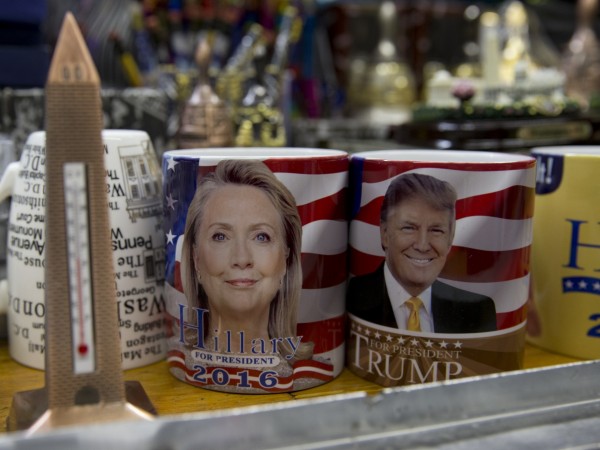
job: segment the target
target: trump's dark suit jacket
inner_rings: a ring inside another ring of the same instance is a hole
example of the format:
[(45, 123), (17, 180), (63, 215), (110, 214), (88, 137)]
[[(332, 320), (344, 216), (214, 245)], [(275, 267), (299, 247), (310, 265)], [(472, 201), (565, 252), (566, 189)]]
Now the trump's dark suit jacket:
[[(456, 288), (436, 280), (432, 286), (431, 306), (432, 310), (434, 329), (435, 333), (468, 333), (492, 331), (496, 330), (496, 312), (493, 300), (486, 296)], [(383, 263), (374, 273), (352, 278), (349, 283), (347, 297), (347, 311), (352, 314), (364, 320), (388, 327), (399, 328), (394, 315), (385, 282), (384, 273)]]

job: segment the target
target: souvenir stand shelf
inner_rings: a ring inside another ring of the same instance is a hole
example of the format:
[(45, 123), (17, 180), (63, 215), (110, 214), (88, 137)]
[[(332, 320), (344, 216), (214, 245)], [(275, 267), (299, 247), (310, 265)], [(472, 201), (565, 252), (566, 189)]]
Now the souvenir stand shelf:
[(600, 122), (597, 116), (586, 116), (576, 114), (568, 116), (525, 118), (521, 117), (485, 118), (466, 119), (460, 116), (444, 118), (440, 120), (429, 120), (415, 121), (394, 127), (392, 133), (396, 142), (421, 147), (428, 147), (440, 149), (482, 150), (497, 151), (520, 151), (527, 152), (534, 147), (557, 145), (581, 145), (598, 143), (600, 135)]
[[(547, 352), (531, 345), (526, 345), (524, 361), (525, 370), (439, 383), (386, 389), (358, 377), (346, 370), (331, 382), (308, 390), (285, 394), (249, 395), (214, 392), (182, 383), (169, 374), (166, 361), (125, 372), (124, 379), (140, 381), (159, 414), (155, 421), (129, 423), (113, 423), (59, 430), (27, 440), (21, 432), (5, 432), (13, 395), (17, 392), (38, 388), (44, 385), (44, 372), (19, 365), (10, 358), (6, 341), (0, 341), (0, 448), (32, 448), (45, 438), (48, 444), (69, 447), (104, 448), (111, 443), (126, 442), (139, 448), (157, 448), (161, 443), (172, 448), (186, 448), (203, 443), (208, 448), (280, 448), (284, 443), (317, 446), (393, 444), (393, 448), (400, 448), (398, 439), (405, 437), (407, 443), (449, 444), (453, 442), (463, 448), (471, 448), (499, 433), (509, 436), (520, 433), (536, 442), (571, 443), (574, 438), (568, 434), (557, 441), (549, 441), (555, 434), (541, 431), (550, 424), (557, 430), (566, 423), (575, 423), (579, 428), (578, 443), (597, 435), (600, 421), (600, 384), (596, 382), (600, 362), (581, 362), (574, 358)], [(404, 409), (425, 417), (427, 422), (418, 428), (408, 416), (404, 417)], [(265, 424), (261, 433), (250, 427), (258, 421)], [(459, 397), (461, 390), (466, 390), (466, 397)]]

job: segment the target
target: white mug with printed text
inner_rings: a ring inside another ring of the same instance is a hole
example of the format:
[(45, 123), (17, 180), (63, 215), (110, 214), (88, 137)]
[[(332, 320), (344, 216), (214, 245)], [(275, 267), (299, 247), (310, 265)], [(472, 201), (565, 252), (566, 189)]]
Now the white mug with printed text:
[[(103, 130), (102, 135), (105, 154), (106, 178), (117, 301), (122, 353), (122, 367), (128, 369), (143, 366), (163, 359), (166, 353), (163, 317), (165, 306), (163, 295), (164, 265), (164, 236), (162, 232), (161, 176), (158, 160), (149, 137), (143, 130)], [(44, 369), (45, 335), (44, 270), (45, 262), (45, 132), (39, 131), (31, 134), (28, 138), (19, 161), (11, 164), (4, 173), (0, 182), (0, 199), (11, 197), (7, 247), (8, 315), (9, 350), (11, 357), (20, 363), (38, 369)], [(71, 318), (64, 317), (65, 325)]]

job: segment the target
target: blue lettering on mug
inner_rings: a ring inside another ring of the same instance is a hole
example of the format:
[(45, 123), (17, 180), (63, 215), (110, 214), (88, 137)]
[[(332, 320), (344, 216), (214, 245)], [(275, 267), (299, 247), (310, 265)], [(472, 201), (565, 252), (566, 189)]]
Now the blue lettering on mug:
[[(600, 272), (600, 268), (585, 268), (578, 265), (578, 252), (581, 247), (586, 248), (596, 249), (600, 250), (600, 243), (580, 242), (580, 229), (588, 221), (583, 221), (571, 219), (566, 219), (571, 225), (571, 239), (568, 263), (562, 266), (566, 268), (581, 270), (588, 269), (596, 272)], [(600, 295), (600, 278), (585, 276), (571, 276), (562, 278), (563, 293), (572, 292), (580, 292)], [(595, 225), (600, 227), (600, 224)]]
[(536, 194), (540, 195), (552, 193), (557, 190), (561, 183), (563, 175), (564, 157), (556, 155), (537, 154), (533, 154), (536, 159)]
[[(600, 338), (600, 324), (599, 324), (592, 327), (588, 330), (587, 336), (596, 338)], [(597, 314), (592, 314), (589, 318), (590, 321), (597, 322), (600, 318), (600, 314), (596, 313)]]
[[(572, 219), (565, 219), (572, 224), (570, 251), (569, 254), (569, 260), (567, 264), (562, 266), (568, 268), (579, 269), (581, 270), (585, 268), (577, 266), (578, 252), (580, 247), (589, 248), (593, 248), (600, 249), (600, 243), (580, 242), (579, 236), (580, 232), (581, 225), (587, 223), (587, 221), (584, 221)], [(600, 268), (593, 268), (593, 270), (597, 272), (600, 271)], [(600, 224), (597, 224), (598, 227)]]

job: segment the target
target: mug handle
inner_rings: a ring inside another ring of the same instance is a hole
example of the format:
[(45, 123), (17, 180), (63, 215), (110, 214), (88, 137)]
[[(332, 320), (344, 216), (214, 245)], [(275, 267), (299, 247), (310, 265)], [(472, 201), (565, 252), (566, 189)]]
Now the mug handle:
[(21, 166), (20, 161), (15, 161), (8, 164), (0, 180), (0, 202), (4, 201), (4, 200), (12, 195), (17, 176)]
[(7, 279), (4, 279), (0, 280), (0, 314), (4, 314), (7, 313), (8, 309), (9, 300), (8, 287), (8, 283)]
[[(21, 166), (20, 161), (14, 161), (7, 165), (0, 180), (0, 203), (12, 195), (17, 176)], [(0, 280), (0, 313), (5, 313), (8, 308), (8, 287), (7, 280), (5, 279)]]

